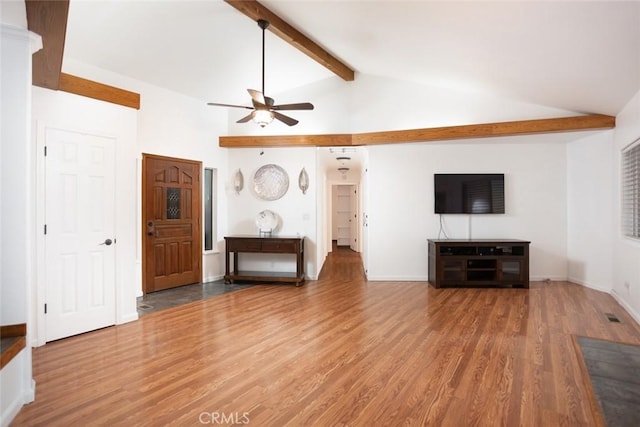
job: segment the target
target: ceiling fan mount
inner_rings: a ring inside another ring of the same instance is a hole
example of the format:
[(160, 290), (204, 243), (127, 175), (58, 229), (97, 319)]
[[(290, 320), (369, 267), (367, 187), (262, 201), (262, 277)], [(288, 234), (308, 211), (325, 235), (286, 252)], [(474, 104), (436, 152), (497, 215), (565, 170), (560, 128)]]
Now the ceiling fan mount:
[(252, 107), (211, 102), (207, 105), (249, 109), (253, 111), (250, 114), (236, 121), (236, 123), (245, 123), (252, 120), (257, 123), (262, 127), (266, 127), (274, 118), (290, 126), (295, 126), (299, 121), (279, 112), (289, 110), (314, 110), (313, 104), (307, 102), (301, 103), (275, 105), (274, 99), (264, 95), (265, 91), (265, 32), (269, 25), (268, 21), (260, 19), (256, 22), (262, 30), (262, 92), (252, 89), (247, 89), (251, 97), (252, 103)]

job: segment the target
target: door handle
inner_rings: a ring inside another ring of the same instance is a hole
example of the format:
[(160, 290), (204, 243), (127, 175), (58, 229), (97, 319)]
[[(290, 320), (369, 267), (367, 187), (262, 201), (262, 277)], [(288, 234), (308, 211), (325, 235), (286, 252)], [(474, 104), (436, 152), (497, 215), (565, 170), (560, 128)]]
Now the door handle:
[(147, 235), (149, 236), (153, 236), (155, 231), (154, 229), (154, 225), (152, 221), (148, 221), (147, 224)]
[(115, 240), (113, 241), (110, 239), (108, 238), (102, 243), (98, 245), (103, 245), (110, 246), (113, 242), (114, 244)]

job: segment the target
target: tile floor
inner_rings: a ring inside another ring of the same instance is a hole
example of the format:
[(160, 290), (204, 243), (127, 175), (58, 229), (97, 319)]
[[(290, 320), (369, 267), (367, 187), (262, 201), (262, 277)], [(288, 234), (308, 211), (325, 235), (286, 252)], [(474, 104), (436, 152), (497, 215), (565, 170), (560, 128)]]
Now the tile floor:
[(188, 285), (175, 288), (150, 293), (137, 298), (137, 309), (139, 316), (191, 302), (234, 291), (252, 286), (252, 284), (239, 284), (237, 283), (225, 285), (223, 280), (218, 281)]
[(579, 342), (595, 394), (602, 410), (607, 425), (611, 427), (621, 427), (632, 426), (636, 427), (640, 425), (640, 346), (624, 344), (583, 337), (577, 337)]

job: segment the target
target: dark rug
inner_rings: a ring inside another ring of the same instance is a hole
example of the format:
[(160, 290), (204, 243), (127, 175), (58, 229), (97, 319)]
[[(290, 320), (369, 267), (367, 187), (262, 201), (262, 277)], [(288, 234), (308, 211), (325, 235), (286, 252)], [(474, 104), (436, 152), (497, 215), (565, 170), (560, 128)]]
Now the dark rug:
[(640, 426), (640, 346), (619, 343), (583, 337), (577, 337), (578, 341), (597, 401), (602, 411), (605, 421), (609, 427), (635, 427)]
[(225, 285), (223, 280), (219, 281), (195, 284), (149, 293), (137, 298), (137, 310), (139, 316), (161, 310), (204, 299), (225, 293), (247, 288), (253, 286), (253, 284), (241, 284), (237, 283)]

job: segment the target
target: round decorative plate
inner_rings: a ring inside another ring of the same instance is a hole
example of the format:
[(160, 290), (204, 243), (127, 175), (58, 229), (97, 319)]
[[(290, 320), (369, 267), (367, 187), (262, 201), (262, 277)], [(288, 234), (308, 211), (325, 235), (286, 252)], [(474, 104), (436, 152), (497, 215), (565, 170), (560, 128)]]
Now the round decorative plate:
[(278, 219), (277, 215), (273, 212), (269, 210), (266, 210), (259, 212), (256, 218), (256, 224), (260, 232), (261, 231), (273, 231), (278, 225)]
[(256, 195), (261, 199), (271, 201), (279, 199), (287, 192), (289, 184), (289, 179), (285, 170), (279, 166), (274, 164), (268, 164), (259, 168), (254, 175), (254, 190)]

